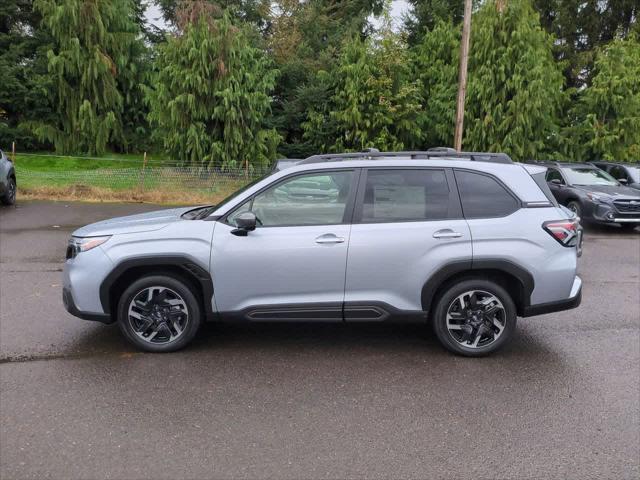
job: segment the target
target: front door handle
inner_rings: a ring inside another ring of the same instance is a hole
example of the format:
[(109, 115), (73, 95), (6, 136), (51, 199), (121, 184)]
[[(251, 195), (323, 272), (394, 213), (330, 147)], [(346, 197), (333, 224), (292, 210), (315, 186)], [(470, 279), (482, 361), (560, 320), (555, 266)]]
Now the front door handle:
[(433, 238), (438, 238), (436, 239), (445, 238), (458, 238), (462, 237), (462, 233), (456, 232), (450, 229), (445, 229), (437, 231), (433, 234)]
[(318, 244), (331, 244), (342, 243), (345, 241), (344, 238), (336, 236), (337, 235), (331, 234), (325, 234), (316, 238), (315, 241)]

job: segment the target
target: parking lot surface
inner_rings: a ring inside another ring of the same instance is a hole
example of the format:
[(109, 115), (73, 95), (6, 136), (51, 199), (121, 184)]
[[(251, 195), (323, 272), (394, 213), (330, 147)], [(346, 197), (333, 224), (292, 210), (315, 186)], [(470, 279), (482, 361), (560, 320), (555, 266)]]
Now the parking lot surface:
[(459, 478), (613, 478), (628, 479), (640, 477), (640, 230), (625, 235), (613, 227), (588, 230), (578, 270), (584, 281), (582, 306), (575, 310), (520, 320), (516, 334), (506, 348), (486, 359), (459, 358), (443, 351), (428, 328), (419, 325), (305, 324), (206, 325), (193, 347), (174, 354), (142, 354), (127, 345), (116, 328), (74, 318), (64, 310), (61, 299), (61, 273), (67, 239), (76, 227), (105, 218), (154, 209), (148, 205), (19, 202), (17, 208), (0, 208), (0, 478)]

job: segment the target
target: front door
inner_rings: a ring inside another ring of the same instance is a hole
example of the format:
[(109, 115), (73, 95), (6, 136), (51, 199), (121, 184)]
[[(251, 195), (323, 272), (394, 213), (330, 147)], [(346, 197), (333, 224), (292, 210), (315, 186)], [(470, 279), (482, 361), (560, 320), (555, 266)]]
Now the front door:
[[(219, 312), (239, 314), (251, 320), (342, 320), (342, 303), (344, 299), (345, 272), (350, 231), (350, 219), (356, 182), (356, 171), (352, 169), (308, 172), (287, 177), (259, 192), (235, 210), (226, 218), (216, 224), (213, 237), (211, 264), (216, 305)], [(236, 236), (231, 232), (235, 229), (234, 218), (244, 211), (252, 211), (257, 217), (257, 228), (246, 236)]]

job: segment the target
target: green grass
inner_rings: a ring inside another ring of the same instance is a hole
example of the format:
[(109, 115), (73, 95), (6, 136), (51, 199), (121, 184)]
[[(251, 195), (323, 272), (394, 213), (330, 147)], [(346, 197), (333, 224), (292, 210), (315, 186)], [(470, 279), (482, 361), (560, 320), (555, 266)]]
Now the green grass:
[[(77, 156), (59, 156), (47, 153), (22, 154), (18, 153), (16, 156), (16, 169), (22, 168), (37, 171), (49, 172), (62, 171), (94, 170), (103, 169), (134, 168), (141, 168), (143, 164), (143, 154), (117, 154), (111, 153), (100, 158)], [(147, 165), (152, 166), (163, 165), (175, 163), (160, 154), (147, 154)]]

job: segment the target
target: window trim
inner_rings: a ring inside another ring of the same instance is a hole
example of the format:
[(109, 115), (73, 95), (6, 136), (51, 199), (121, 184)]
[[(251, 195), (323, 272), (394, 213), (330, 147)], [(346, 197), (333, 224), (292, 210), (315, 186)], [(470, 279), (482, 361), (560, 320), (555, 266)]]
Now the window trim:
[(219, 221), (231, 227), (236, 227), (228, 222), (228, 218), (248, 202), (251, 202), (251, 209), (253, 206), (253, 202), (256, 197), (268, 189), (273, 188), (296, 177), (312, 175), (313, 174), (328, 174), (342, 172), (352, 172), (351, 182), (343, 216), (342, 222), (326, 224), (306, 224), (302, 225), (294, 224), (272, 225), (257, 225), (256, 229), (268, 228), (299, 227), (327, 226), (346, 225), (350, 224), (353, 216), (354, 205), (361, 172), (361, 168), (355, 167), (348, 167), (344, 168), (304, 170), (287, 175), (263, 187), (242, 201), (223, 216)]
[[(463, 218), (467, 220), (499, 218), (505, 218), (526, 207), (526, 204), (502, 181), (497, 177), (489, 173), (476, 170), (460, 168), (455, 168), (454, 170), (454, 177), (456, 177), (456, 190), (457, 190), (463, 214)], [(462, 197), (458, 183), (458, 179), (455, 175), (458, 172), (466, 172), (475, 174), (485, 176), (495, 181), (504, 188), (508, 195), (514, 199), (517, 207), (509, 213), (504, 215), (485, 215), (477, 217), (468, 217), (464, 212)]]
[[(376, 166), (374, 167), (363, 167), (360, 178), (352, 221), (352, 225), (368, 225), (435, 222), (450, 220), (462, 220), (464, 219), (455, 181), (451, 167), (423, 167), (401, 166)], [(363, 221), (364, 198), (369, 171), (375, 171), (378, 170), (393, 171), (402, 170), (439, 171), (444, 172), (449, 190), (448, 202), (451, 215), (445, 218), (431, 219), (396, 220)]]

